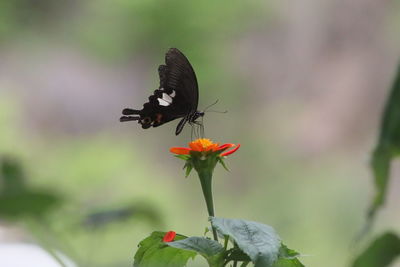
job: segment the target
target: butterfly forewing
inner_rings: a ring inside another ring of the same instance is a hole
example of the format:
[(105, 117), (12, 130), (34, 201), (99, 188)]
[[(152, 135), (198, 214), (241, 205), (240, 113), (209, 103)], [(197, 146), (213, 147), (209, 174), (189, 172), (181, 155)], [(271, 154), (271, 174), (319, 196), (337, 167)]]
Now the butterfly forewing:
[(165, 59), (169, 72), (168, 78), (166, 81), (167, 87), (174, 88), (181, 93), (191, 111), (196, 111), (198, 103), (198, 85), (197, 81), (196, 76), (192, 67), (188, 60), (179, 50), (175, 48), (171, 48), (166, 54)]

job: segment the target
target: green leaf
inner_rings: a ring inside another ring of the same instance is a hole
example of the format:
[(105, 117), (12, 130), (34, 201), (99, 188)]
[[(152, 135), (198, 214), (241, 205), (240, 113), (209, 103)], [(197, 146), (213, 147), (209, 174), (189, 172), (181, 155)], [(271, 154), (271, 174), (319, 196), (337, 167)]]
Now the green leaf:
[(274, 267), (304, 267), (304, 265), (296, 258), (301, 254), (296, 251), (288, 248), (286, 245), (282, 244), (279, 250), (279, 258), (277, 262), (275, 262)]
[(395, 234), (391, 233), (386, 233), (374, 241), (370, 245), (353, 263), (352, 267), (378, 267), (376, 266), (382, 267), (389, 266), (390, 263), (394, 261), (396, 257), (400, 256), (400, 239)]
[(197, 252), (207, 258), (215, 255), (223, 251), (223, 248), (221, 244), (216, 241), (202, 237), (190, 237), (185, 239), (172, 242), (168, 242), (167, 245), (173, 247)]
[(391, 92), (386, 104), (381, 124), (381, 129), (379, 139), (374, 151), (371, 162), (371, 167), (373, 171), (376, 189), (376, 194), (369, 211), (369, 216), (372, 220), (378, 208), (384, 204), (386, 194), (386, 190), (389, 178), (390, 166), (390, 162), (392, 158), (398, 155), (400, 151), (400, 65), (399, 65), (396, 77), (392, 86)]
[(229, 170), (226, 165), (224, 161), (221, 157), (218, 157), (218, 161), (223, 167), (226, 171), (230, 171)]
[(20, 162), (15, 159), (7, 157), (2, 157), (4, 158), (0, 158), (0, 194), (18, 194), (26, 190), (25, 181), (25, 176)]
[(228, 257), (225, 259), (228, 261), (240, 261), (244, 262), (251, 261), (250, 257), (245, 253), (243, 251), (236, 247), (233, 248), (227, 251), (229, 252)]
[(256, 267), (270, 267), (277, 261), (281, 244), (280, 238), (272, 227), (256, 222), (237, 219), (230, 219), (211, 217), (210, 219), (213, 226), (221, 235), (229, 235), (236, 243), (241, 250), (248, 255)]
[(15, 219), (26, 216), (31, 217), (37, 218), (45, 216), (50, 210), (60, 203), (60, 199), (55, 195), (46, 192), (42, 192), (38, 191), (34, 192), (25, 191), (18, 194), (8, 194), (0, 195), (0, 216), (9, 219)]
[(191, 156), (189, 155), (173, 155), (178, 158), (186, 161), (187, 160), (191, 158)]
[[(134, 257), (134, 267), (180, 267), (186, 266), (188, 260), (196, 256), (195, 252), (175, 248), (165, 245), (167, 244), (161, 241), (165, 234), (165, 232), (153, 232), (150, 236), (146, 238), (139, 243), (139, 248)], [(187, 237), (180, 235), (176, 235), (175, 240), (185, 239)]]
[(184, 169), (186, 169), (185, 173), (185, 177), (188, 177), (190, 173), (193, 168), (193, 165), (192, 164), (187, 162), (184, 167)]
[(299, 255), (301, 254), (296, 251), (288, 248), (286, 245), (282, 244), (279, 250), (279, 257), (282, 258), (288, 259), (292, 259), (296, 257), (301, 256)]

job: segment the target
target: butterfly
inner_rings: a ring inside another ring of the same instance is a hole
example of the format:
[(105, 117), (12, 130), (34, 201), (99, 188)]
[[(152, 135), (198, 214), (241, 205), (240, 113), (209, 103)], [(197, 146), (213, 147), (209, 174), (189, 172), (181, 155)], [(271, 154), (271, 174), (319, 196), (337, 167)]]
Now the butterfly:
[(197, 119), (204, 116), (205, 113), (197, 110), (199, 96), (197, 79), (194, 71), (189, 61), (182, 52), (175, 48), (170, 48), (165, 55), (165, 65), (160, 65), (158, 69), (160, 83), (159, 88), (155, 90), (141, 110), (126, 108), (122, 111), (123, 116), (120, 119), (121, 122), (130, 121), (137, 121), (141, 125), (143, 129), (147, 129), (151, 127), (157, 127), (178, 118), (182, 118), (176, 128), (175, 135), (180, 134), (186, 123), (203, 126)]

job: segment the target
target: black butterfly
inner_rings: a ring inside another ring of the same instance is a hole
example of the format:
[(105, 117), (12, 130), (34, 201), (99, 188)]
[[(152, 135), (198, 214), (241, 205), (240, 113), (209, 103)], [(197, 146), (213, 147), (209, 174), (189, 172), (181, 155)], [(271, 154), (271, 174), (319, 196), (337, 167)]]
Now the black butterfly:
[(127, 108), (122, 111), (123, 116), (120, 119), (121, 122), (128, 121), (137, 121), (141, 124), (143, 129), (151, 128), (151, 126), (156, 127), (178, 118), (182, 118), (178, 124), (175, 133), (177, 135), (181, 132), (186, 122), (203, 126), (197, 119), (205, 114), (197, 110), (198, 104), (198, 85), (195, 73), (187, 58), (176, 48), (170, 48), (165, 56), (165, 61), (166, 65), (160, 65), (158, 69), (160, 81), (160, 85), (149, 98), (149, 101), (143, 105), (143, 109), (138, 110)]

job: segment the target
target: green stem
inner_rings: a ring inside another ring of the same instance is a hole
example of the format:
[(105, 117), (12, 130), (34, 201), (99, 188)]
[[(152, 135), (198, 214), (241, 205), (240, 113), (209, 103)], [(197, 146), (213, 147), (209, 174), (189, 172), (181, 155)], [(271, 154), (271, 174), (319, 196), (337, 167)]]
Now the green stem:
[[(204, 198), (206, 203), (208, 214), (209, 216), (214, 217), (215, 215), (213, 202), (212, 187), (212, 171), (205, 170), (205, 171), (198, 172), (203, 193)], [(212, 225), (212, 229), (214, 240), (218, 242), (218, 238), (216, 230)]]
[(229, 238), (227, 235), (225, 235), (224, 240), (224, 250), (228, 250), (227, 249)]
[(200, 181), (203, 193), (206, 203), (207, 209), (209, 216), (213, 216), (214, 217), (213, 195), (212, 194), (212, 187), (211, 183), (212, 179), (212, 174), (208, 172), (201, 172), (203, 173), (199, 173)]

